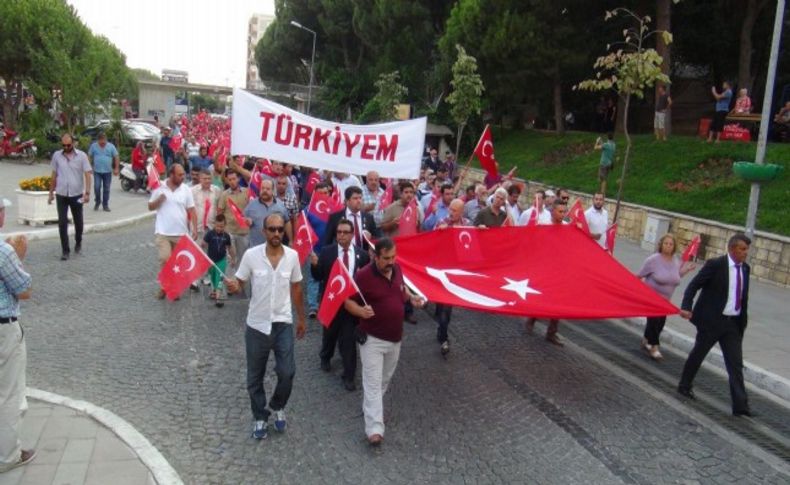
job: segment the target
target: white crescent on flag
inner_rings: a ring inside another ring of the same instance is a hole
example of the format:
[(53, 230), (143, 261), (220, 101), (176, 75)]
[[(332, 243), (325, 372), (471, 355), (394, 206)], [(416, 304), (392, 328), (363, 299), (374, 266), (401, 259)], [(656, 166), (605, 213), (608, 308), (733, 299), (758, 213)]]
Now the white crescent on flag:
[(459, 242), (461, 242), (463, 245), (465, 249), (469, 249), (472, 241), (472, 237), (469, 231), (461, 231), (458, 236)]
[(490, 307), (501, 307), (506, 305), (506, 302), (500, 301), (475, 292), (451, 282), (447, 275), (474, 276), (487, 277), (483, 275), (458, 269), (453, 269), (441, 270), (425, 266), (426, 273), (440, 281), (446, 290), (460, 298), (481, 306)]
[(190, 264), (189, 268), (188, 268), (184, 271), (188, 272), (191, 271), (195, 266), (196, 262), (193, 254), (190, 252), (186, 250), (181, 250), (183, 251), (179, 251), (176, 255), (176, 260), (183, 255), (184, 256), (189, 260)]
[[(489, 157), (493, 158), (493, 144), (490, 140), (486, 140), (483, 144), (481, 148), (481, 154), (486, 157)], [(488, 149), (488, 154), (486, 151), (487, 147)]]

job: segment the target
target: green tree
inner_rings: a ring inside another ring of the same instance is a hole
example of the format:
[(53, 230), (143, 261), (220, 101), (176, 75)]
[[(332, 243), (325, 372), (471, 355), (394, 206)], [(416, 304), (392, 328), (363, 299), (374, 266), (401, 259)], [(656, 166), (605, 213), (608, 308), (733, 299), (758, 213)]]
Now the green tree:
[(643, 99), (648, 88), (652, 88), (657, 82), (670, 83), (669, 77), (661, 71), (661, 66), (663, 61), (655, 49), (646, 47), (646, 41), (656, 33), (660, 33), (664, 42), (670, 45), (673, 35), (666, 31), (649, 31), (650, 17), (638, 15), (628, 9), (622, 7), (606, 12), (605, 19), (610, 20), (624, 14), (630, 26), (623, 30), (623, 41), (607, 46), (607, 50), (614, 49), (608, 54), (598, 58), (594, 65), (596, 72), (595, 78), (582, 81), (576, 87), (583, 90), (596, 91), (614, 90), (624, 102), (623, 115), (623, 124), (626, 141), (626, 148), (619, 183), (613, 222), (617, 221), (632, 143), (628, 128), (628, 115), (632, 96)]
[(397, 107), (408, 93), (408, 89), (399, 82), (400, 75), (398, 71), (388, 72), (380, 75), (378, 80), (374, 83), (376, 90), (376, 94), (368, 103), (365, 108), (361, 121), (372, 121), (385, 122), (395, 120), (397, 112)]
[(140, 68), (132, 68), (131, 71), (132, 75), (137, 79), (141, 80), (158, 81), (162, 79), (157, 75), (151, 71), (146, 69)]
[(477, 60), (466, 53), (465, 49), (460, 45), (456, 45), (458, 56), (452, 68), (453, 76), (451, 83), (452, 91), (447, 97), (447, 101), (451, 106), (451, 114), (457, 126), (456, 153), (459, 153), (461, 140), (465, 127), (471, 115), (480, 115), (482, 104), (481, 98), (484, 90), (483, 83), (477, 69)]

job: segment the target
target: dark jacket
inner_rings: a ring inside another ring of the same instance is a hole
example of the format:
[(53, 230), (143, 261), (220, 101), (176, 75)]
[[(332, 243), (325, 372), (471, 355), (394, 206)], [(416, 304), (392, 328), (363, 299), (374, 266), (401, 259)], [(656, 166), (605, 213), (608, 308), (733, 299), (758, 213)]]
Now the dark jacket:
[[(318, 257), (318, 265), (311, 265), (311, 274), (314, 279), (319, 282), (319, 297), (321, 299), (333, 266), (338, 257), (338, 245), (335, 243), (323, 246)], [(355, 260), (353, 276), (357, 271), (371, 261), (367, 253), (355, 245)]]
[[(705, 262), (704, 266), (688, 285), (684, 293), (681, 309), (692, 311), (691, 322), (700, 330), (712, 330), (723, 323), (723, 311), (728, 299), (729, 277), (729, 267), (728, 254)], [(737, 320), (741, 334), (745, 331), (748, 318), (747, 314), (750, 268), (749, 264), (743, 263), (741, 268), (742, 280), (741, 310)], [(700, 296), (692, 307), (696, 293), (701, 290)]]
[[(329, 245), (334, 243), (336, 239), (336, 231), (339, 221), (345, 217), (346, 211), (345, 207), (341, 210), (330, 215), (327, 224), (323, 242), (324, 246)], [(367, 230), (374, 239), (381, 236), (380, 232), (376, 225), (372, 215), (368, 213), (360, 212), (360, 219), (362, 223), (362, 231)], [(363, 236), (362, 249), (366, 251), (369, 249), (369, 244), (365, 241)], [(352, 224), (355, 222), (351, 219)]]

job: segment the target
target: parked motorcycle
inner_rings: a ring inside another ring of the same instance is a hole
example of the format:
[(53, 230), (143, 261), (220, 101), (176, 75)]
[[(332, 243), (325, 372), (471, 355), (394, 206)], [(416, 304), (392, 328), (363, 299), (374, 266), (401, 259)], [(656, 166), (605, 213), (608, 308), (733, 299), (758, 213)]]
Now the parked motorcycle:
[(30, 139), (22, 142), (17, 132), (6, 128), (0, 129), (0, 157), (18, 157), (27, 158), (30, 164), (34, 162), (37, 151), (35, 144), (35, 139)]
[[(137, 179), (137, 175), (132, 168), (132, 163), (121, 162), (121, 167), (119, 175), (119, 179), (122, 190), (128, 192), (134, 189)], [(148, 170), (146, 170), (141, 174), (139, 187), (147, 191), (147, 178)], [(149, 157), (147, 162), (147, 166), (153, 164), (153, 160)]]

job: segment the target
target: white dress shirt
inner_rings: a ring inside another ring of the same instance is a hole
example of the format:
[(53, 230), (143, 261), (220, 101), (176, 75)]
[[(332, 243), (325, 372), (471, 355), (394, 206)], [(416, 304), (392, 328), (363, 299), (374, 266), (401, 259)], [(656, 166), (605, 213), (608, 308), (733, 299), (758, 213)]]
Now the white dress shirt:
[[(535, 209), (534, 206), (522, 211), (517, 223), (518, 226), (526, 226), (530, 218), (532, 213)], [(544, 207), (542, 211), (538, 215), (537, 219), (537, 223), (543, 225), (551, 223), (551, 212)]]
[[(740, 269), (741, 275), (741, 294), (743, 294), (744, 287), (743, 270), (743, 263), (740, 268), (736, 268), (736, 263), (728, 253), (728, 296), (727, 301), (722, 313), (727, 316), (736, 316), (740, 315), (740, 309), (735, 311), (737, 277), (737, 273)], [(741, 307), (742, 309), (743, 299), (741, 295)]]
[(591, 233), (601, 235), (595, 241), (604, 249), (606, 249), (606, 231), (608, 227), (608, 212), (603, 208), (600, 210), (595, 209), (595, 207), (591, 207), (585, 211), (585, 217)]
[[(348, 250), (348, 257), (349, 261), (348, 268), (349, 274), (353, 276), (355, 269), (355, 253), (354, 244), (350, 244)], [(339, 258), (342, 264), (343, 261), (343, 256), (344, 248), (338, 244), (338, 260)]]

